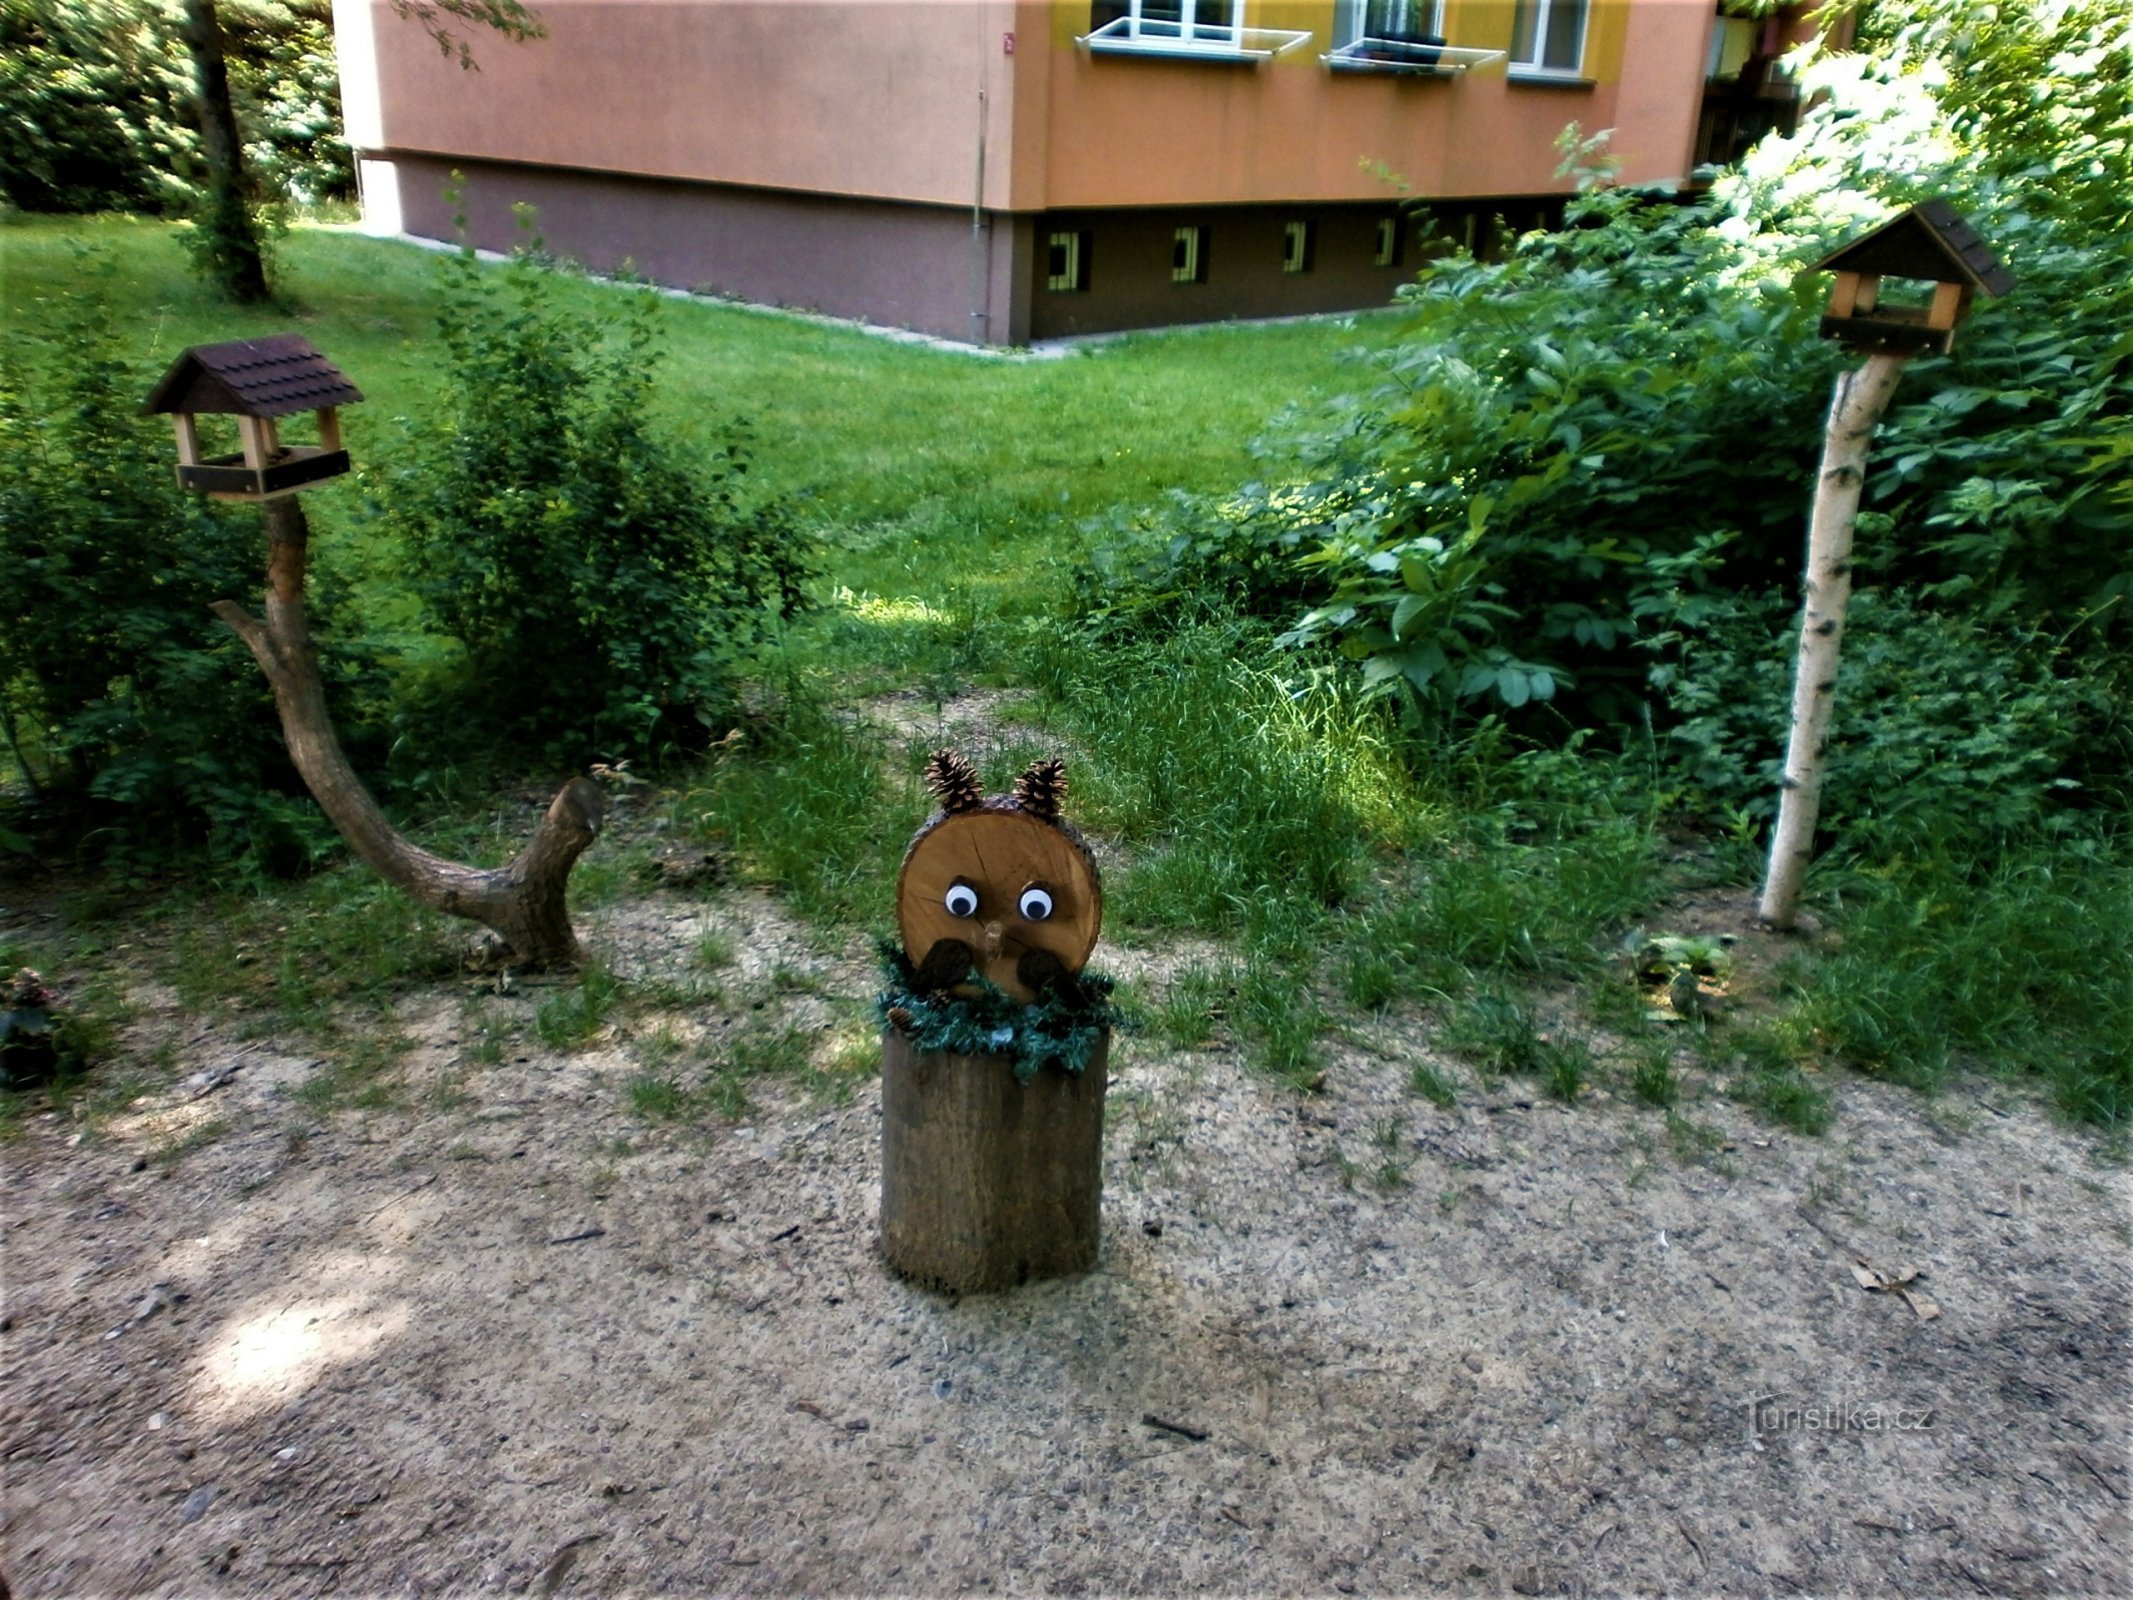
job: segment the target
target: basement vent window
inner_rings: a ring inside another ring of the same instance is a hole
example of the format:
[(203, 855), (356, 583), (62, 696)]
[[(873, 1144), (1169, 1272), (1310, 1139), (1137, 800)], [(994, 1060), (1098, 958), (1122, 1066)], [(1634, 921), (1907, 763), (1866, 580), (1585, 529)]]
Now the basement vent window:
[(1314, 264), (1315, 246), (1315, 225), (1308, 221), (1292, 221), (1285, 224), (1283, 262), (1283, 273), (1298, 274), (1310, 272)]
[(1047, 289), (1052, 292), (1079, 292), (1087, 290), (1089, 284), (1090, 236), (1087, 232), (1059, 231), (1049, 234), (1047, 264)]
[(1179, 227), (1175, 232), (1171, 278), (1176, 284), (1201, 284), (1207, 282), (1207, 254), (1208, 228), (1204, 226)]
[(1382, 267), (1391, 267), (1400, 265), (1402, 253), (1402, 234), (1401, 219), (1394, 216), (1379, 219), (1376, 226), (1376, 242), (1373, 260), (1375, 265)]

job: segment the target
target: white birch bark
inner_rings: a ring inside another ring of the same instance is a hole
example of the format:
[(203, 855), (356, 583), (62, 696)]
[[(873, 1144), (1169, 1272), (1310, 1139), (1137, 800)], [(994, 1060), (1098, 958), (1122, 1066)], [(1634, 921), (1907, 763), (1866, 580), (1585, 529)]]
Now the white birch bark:
[(1909, 358), (1905, 353), (1873, 353), (1862, 367), (1839, 378), (1830, 413), (1809, 536), (1804, 607), (1780, 804), (1759, 911), (1760, 919), (1781, 931), (1794, 925), (1817, 822), (1844, 625), (1851, 589), (1853, 535), (1870, 439)]

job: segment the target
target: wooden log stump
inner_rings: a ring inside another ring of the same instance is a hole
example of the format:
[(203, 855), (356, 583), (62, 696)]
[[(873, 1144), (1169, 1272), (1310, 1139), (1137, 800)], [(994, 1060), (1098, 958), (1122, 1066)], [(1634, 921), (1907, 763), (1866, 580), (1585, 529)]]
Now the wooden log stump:
[(1027, 1083), (1017, 1081), (1008, 1058), (918, 1051), (910, 1039), (893, 1029), (884, 1035), (881, 1251), (891, 1268), (906, 1278), (951, 1291), (1000, 1290), (1041, 1278), (1081, 1273), (1094, 1266), (1099, 1248), (1103, 1111), (1107, 1082), (1108, 1033), (1099, 1041), (1083, 1073), (1048, 1065)]

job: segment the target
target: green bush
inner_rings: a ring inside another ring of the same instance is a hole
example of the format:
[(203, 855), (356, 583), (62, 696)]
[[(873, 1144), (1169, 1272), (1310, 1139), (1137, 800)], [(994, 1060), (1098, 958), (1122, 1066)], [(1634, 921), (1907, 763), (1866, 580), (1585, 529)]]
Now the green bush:
[(407, 465), (386, 486), (385, 520), (406, 546), (411, 575), (441, 628), (463, 647), (463, 667), (444, 694), (452, 718), (478, 720), (490, 736), (531, 739), (553, 751), (614, 757), (701, 746), (726, 730), (741, 665), (799, 603), (807, 565), (803, 538), (778, 508), (745, 494), (746, 454), (735, 441), (687, 448), (654, 423), (656, 301), (646, 295), (615, 295), (604, 314), (577, 309), (562, 293), (563, 274), (526, 251), (499, 272), (478, 265), (469, 251), (446, 262), (440, 328), (449, 371), (442, 426), (424, 426), (408, 438)]
[(250, 655), (207, 610), (210, 600), (250, 595), (262, 582), (256, 512), (226, 512), (176, 487), (167, 425), (134, 415), (157, 375), (121, 357), (118, 330), (98, 288), (103, 266), (85, 255), (79, 291), (38, 307), (49, 337), (10, 345), (0, 364), (0, 531), (11, 561), (0, 597), (0, 722), (35, 824), (115, 865), (134, 866), (204, 840), (225, 858), (246, 855), (279, 873), (302, 866), (325, 833), (285, 757), (270, 696)]
[[(1856, 854), (1886, 851), (1924, 834), (1952, 843), (2029, 829), (2075, 827), (2086, 811), (2124, 808), (2133, 744), (2121, 693), (2075, 646), (2008, 620), (1993, 622), (1939, 608), (1899, 590), (1867, 590), (1854, 595), (1841, 664), (1821, 811), (1843, 847)], [(1798, 617), (1792, 602), (1777, 593), (1701, 599), (1685, 610), (1677, 627), (1652, 637), (1651, 682), (1668, 714), (1667, 745), (1698, 812), (1766, 822), (1775, 814), (1788, 724)]]
[(1800, 270), (1843, 239), (1929, 195), (1950, 198), (2016, 272), (2014, 293), (1979, 304), (1948, 359), (1918, 361), (1875, 442), (1857, 553), (1860, 571), (2008, 638), (2081, 631), (2057, 676), (2122, 677), (2133, 627), (2133, 288), (2133, 41), (2113, 0), (2012, 8), (1976, 0), (1889, 0), (1870, 9), (1869, 51), (1825, 54), (1809, 68), (1810, 108), (1796, 137), (1770, 140), (1694, 199), (1611, 188), (1595, 142), (1565, 137), (1584, 184), (1559, 231), (1527, 233), (1497, 262), (1454, 251), (1433, 261), (1407, 293), (1414, 320), (1374, 388), (1290, 427), (1285, 462), (1232, 497), (1188, 501), (1103, 556), (1084, 578), (1085, 608), (1107, 618), (1171, 614), (1194, 598), (1291, 621), (1285, 644), (1336, 647), (1421, 720), (1514, 712), (1531, 728), (1638, 723), (1647, 708), (1641, 645), (1693, 602), (1795, 589), (1829, 385), (1846, 354), (1816, 333), (1824, 280)]

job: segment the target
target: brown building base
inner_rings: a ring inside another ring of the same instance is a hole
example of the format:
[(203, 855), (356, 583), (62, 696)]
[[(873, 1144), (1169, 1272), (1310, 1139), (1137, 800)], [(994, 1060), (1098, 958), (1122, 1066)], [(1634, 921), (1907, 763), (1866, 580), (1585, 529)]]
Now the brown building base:
[(456, 240), (461, 215), (467, 243), (502, 251), (530, 242), (514, 208), (530, 205), (542, 247), (602, 273), (628, 268), (660, 284), (892, 326), (974, 344), (1019, 345), (1037, 339), (1214, 321), (1359, 310), (1388, 304), (1440, 238), (1488, 253), (1503, 231), (1559, 220), (1560, 198), (1518, 197), (1404, 208), (1383, 202), (1007, 214), (953, 208), (385, 152), (365, 153), (364, 170), (397, 186), (400, 227), (416, 236)]

